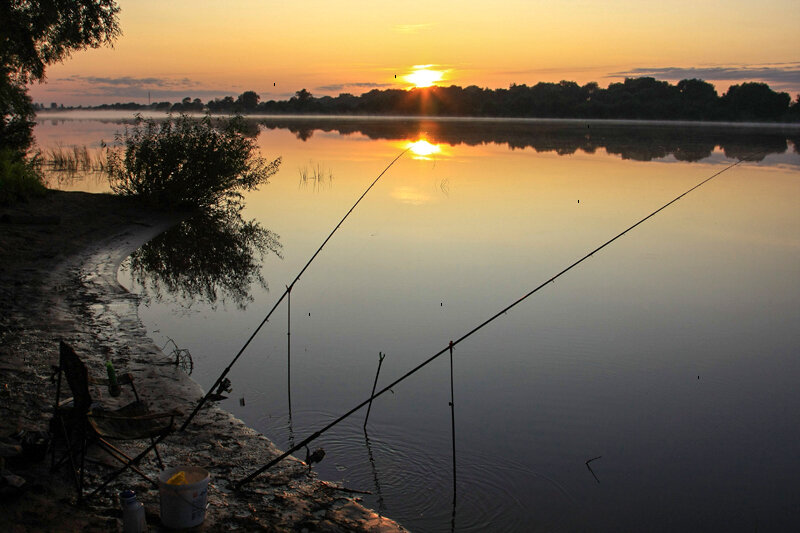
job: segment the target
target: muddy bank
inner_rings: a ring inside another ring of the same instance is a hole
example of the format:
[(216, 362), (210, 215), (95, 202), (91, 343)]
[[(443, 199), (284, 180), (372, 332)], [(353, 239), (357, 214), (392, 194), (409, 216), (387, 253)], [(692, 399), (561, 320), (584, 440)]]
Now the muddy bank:
[[(50, 380), (51, 366), (57, 363), (59, 338), (71, 343), (97, 377), (104, 375), (103, 361), (110, 356), (119, 372), (132, 372), (139, 392), (155, 410), (176, 409), (187, 415), (203, 392), (148, 337), (137, 315), (138, 300), (119, 285), (115, 275), (120, 262), (136, 248), (180, 219), (180, 215), (151, 212), (122, 197), (51, 191), (44, 198), (11, 208), (0, 208), (0, 386), (0, 438), (22, 429), (27, 431), (46, 430), (56, 387)], [(202, 466), (211, 472), (208, 513), (201, 530), (393, 531), (402, 530), (397, 524), (361, 506), (353, 495), (334, 484), (318, 480), (303, 462), (291, 457), (255, 480), (241, 493), (231, 492), (226, 481), (239, 479), (280, 452), (270, 441), (214, 405), (202, 411), (186, 433), (171, 435), (160, 447), (166, 466), (186, 464)], [(0, 510), (0, 529), (7, 531), (106, 531), (118, 528), (120, 514), (114, 493), (117, 488), (131, 487), (138, 491), (152, 531), (159, 527), (158, 491), (134, 474), (125, 474), (101, 497), (80, 508), (73, 505), (76, 493), (66, 468), (50, 475), (48, 461), (27, 463), (11, 458), (7, 468), (26, 479), (25, 489), (17, 496), (4, 496)], [(108, 469), (92, 464), (87, 470), (90, 485)], [(143, 469), (153, 477), (159, 468), (152, 455), (143, 463)], [(96, 393), (103, 401), (111, 401), (102, 389)], [(98, 450), (95, 459), (107, 461)]]

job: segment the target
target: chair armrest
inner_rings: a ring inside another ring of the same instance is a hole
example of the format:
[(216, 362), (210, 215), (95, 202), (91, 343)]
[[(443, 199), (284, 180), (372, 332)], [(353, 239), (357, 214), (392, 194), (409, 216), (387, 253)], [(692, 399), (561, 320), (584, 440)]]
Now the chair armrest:
[(87, 415), (91, 418), (102, 418), (109, 419), (141, 421), (148, 420), (153, 420), (171, 418), (176, 416), (170, 412), (149, 413), (138, 415), (126, 415), (105, 411), (92, 411)]
[(105, 438), (114, 439), (129, 440), (163, 435), (174, 430), (174, 423), (175, 417), (170, 414), (158, 413), (150, 413), (132, 416), (124, 416), (113, 412), (91, 412), (87, 417), (89, 423), (97, 434)]

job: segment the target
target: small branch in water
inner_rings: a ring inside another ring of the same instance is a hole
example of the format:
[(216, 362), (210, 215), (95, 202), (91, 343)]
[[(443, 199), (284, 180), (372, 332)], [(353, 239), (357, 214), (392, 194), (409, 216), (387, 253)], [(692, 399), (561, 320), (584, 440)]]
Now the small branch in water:
[(601, 458), (603, 456), (598, 456), (593, 458), (586, 461), (585, 463), (587, 467), (587, 468), (593, 476), (599, 485), (600, 482), (594, 471), (592, 469), (589, 463), (596, 460)]
[(372, 400), (374, 397), (376, 387), (378, 380), (381, 367), (383, 361), (386, 355), (379, 351), (379, 363), (370, 399), (367, 412), (364, 423), (364, 428), (365, 432), (369, 416), (371, 410)]
[(370, 491), (365, 491), (354, 489), (347, 488), (342, 486), (333, 486), (334, 489), (342, 492), (356, 494), (371, 495), (374, 494)]

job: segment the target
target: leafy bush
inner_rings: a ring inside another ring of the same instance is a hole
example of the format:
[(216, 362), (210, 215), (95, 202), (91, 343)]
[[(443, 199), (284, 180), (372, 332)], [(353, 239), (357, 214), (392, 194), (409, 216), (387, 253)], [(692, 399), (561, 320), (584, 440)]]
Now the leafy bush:
[(241, 198), (240, 191), (256, 189), (278, 170), (281, 158), (269, 161), (258, 155), (256, 141), (239, 134), (239, 118), (213, 125), (209, 117), (198, 119), (182, 115), (165, 121), (143, 120), (139, 117), (135, 126), (118, 135), (108, 155), (108, 169), (112, 190), (118, 194), (139, 196), (156, 206), (165, 207), (206, 207), (238, 202)]
[(43, 179), (35, 160), (29, 160), (19, 155), (17, 151), (7, 148), (0, 150), (0, 205), (7, 205), (26, 200), (30, 197), (44, 195), (46, 189), (43, 183)]

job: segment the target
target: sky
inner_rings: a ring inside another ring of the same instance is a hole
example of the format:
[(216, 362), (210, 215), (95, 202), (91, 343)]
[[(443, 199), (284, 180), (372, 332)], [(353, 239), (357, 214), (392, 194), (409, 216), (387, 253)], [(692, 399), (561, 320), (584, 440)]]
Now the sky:
[(594, 80), (603, 87), (628, 77), (651, 76), (674, 83), (685, 78), (702, 78), (714, 84), (721, 95), (732, 84), (759, 80), (796, 98), (800, 90), (800, 13), (795, 0), (729, 0), (591, 1), (577, 0), (417, 1), (305, 0), (298, 2), (263, 0), (120, 0), (122, 36), (110, 47), (76, 52), (62, 63), (48, 67), (46, 83), (31, 86), (34, 102), (80, 105), (120, 102), (179, 101), (186, 96), (204, 101), (253, 90), (264, 100), (288, 98), (304, 87), (315, 96), (362, 93), (375, 89), (414, 87), (406, 76), (423, 67), (441, 74), (439, 85), (479, 86), (494, 89), (520, 84), (568, 80), (583, 84)]

